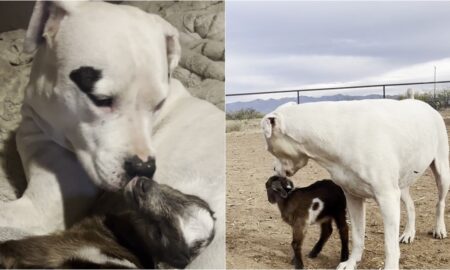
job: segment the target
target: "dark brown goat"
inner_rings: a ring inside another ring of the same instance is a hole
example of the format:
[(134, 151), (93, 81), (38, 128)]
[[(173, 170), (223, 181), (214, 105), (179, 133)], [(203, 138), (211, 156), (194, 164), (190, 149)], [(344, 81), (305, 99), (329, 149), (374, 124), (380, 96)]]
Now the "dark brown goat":
[(5, 268), (74, 268), (78, 269), (95, 268), (140, 268), (151, 269), (159, 267), (184, 268), (211, 242), (214, 236), (215, 219), (213, 213), (208, 204), (197, 196), (189, 195), (145, 177), (136, 177), (126, 185), (123, 195), (119, 193), (120, 203), (124, 205), (123, 211), (115, 209), (103, 215), (97, 215), (85, 218), (68, 230), (47, 235), (29, 237), (19, 240), (13, 240), (0, 243), (0, 269)]
[(309, 258), (315, 258), (319, 254), (332, 232), (332, 220), (334, 220), (338, 228), (342, 246), (341, 249), (341, 261), (346, 261), (349, 255), (348, 244), (348, 226), (346, 222), (346, 200), (342, 189), (330, 180), (324, 180), (318, 181), (308, 187), (300, 188), (294, 188), (293, 182), (286, 178), (278, 176), (271, 176), (266, 183), (267, 194), (269, 202), (273, 204), (277, 203), (279, 209), (281, 213), (282, 219), (292, 227), (293, 233), (292, 247), (294, 252), (294, 264), (296, 269), (301, 269), (304, 267), (301, 254), (302, 243), (306, 232), (307, 225), (317, 224), (321, 224), (321, 232), (319, 240), (309, 254)]

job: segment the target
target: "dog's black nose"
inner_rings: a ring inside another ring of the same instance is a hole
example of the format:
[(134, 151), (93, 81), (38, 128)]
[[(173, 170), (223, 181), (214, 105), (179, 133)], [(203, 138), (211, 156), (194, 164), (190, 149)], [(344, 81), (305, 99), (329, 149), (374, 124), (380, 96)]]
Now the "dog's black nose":
[(130, 178), (130, 179), (136, 176), (144, 176), (150, 178), (152, 178), (154, 174), (156, 169), (156, 165), (155, 160), (154, 158), (148, 157), (146, 162), (142, 160), (137, 156), (136, 155), (132, 157), (125, 160), (124, 167), (125, 171)]

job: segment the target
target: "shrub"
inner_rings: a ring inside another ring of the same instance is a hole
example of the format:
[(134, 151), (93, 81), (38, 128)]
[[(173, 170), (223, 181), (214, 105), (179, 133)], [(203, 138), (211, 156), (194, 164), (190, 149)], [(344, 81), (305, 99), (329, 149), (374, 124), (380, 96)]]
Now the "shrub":
[(241, 109), (237, 111), (231, 112), (226, 114), (226, 119), (229, 120), (238, 120), (249, 119), (262, 118), (263, 116), (263, 114), (259, 112), (252, 108), (244, 108), (246, 109)]
[[(436, 94), (436, 98), (434, 98), (434, 96), (433, 92), (417, 93), (415, 93), (414, 98), (423, 101), (427, 103), (431, 106), (436, 109), (441, 109), (445, 108), (450, 107), (450, 90), (444, 90), (437, 93)], [(400, 94), (399, 99), (405, 99), (406, 97), (405, 95), (401, 95)]]

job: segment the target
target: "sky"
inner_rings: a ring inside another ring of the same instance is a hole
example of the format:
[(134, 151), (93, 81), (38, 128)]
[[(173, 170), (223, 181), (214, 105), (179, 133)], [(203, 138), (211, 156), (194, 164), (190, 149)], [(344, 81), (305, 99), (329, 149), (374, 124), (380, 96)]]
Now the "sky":
[[(450, 80), (450, 2), (335, 2), (227, 1), (226, 7), (226, 93), (236, 93), (288, 89), (387, 83), (426, 81), (434, 81), (434, 66), (436, 66), (436, 80)], [(364, 90), (359, 92), (346, 90), (350, 94), (372, 93), (373, 91)], [(274, 97), (272, 96), (250, 96), (239, 100)], [(432, 89), (434, 86), (416, 86), (419, 92), (423, 89)], [(389, 89), (388, 93), (405, 91), (405, 89)], [(325, 95), (322, 92), (304, 95)], [(227, 102), (236, 101), (236, 98), (228, 98)]]

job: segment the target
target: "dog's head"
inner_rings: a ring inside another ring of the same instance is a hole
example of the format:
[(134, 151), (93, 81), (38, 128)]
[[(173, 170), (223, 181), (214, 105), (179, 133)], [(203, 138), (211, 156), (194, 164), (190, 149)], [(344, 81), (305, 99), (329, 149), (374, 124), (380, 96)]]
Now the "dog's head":
[(273, 204), (277, 202), (278, 198), (285, 199), (287, 198), (289, 193), (294, 187), (294, 185), (292, 181), (286, 178), (278, 176), (274, 175), (276, 176), (271, 176), (267, 181), (265, 185), (266, 185), (266, 189), (269, 202)]
[(278, 112), (274, 112), (266, 115), (262, 120), (261, 125), (266, 142), (267, 150), (276, 158), (274, 166), (274, 171), (281, 177), (292, 176), (300, 169), (306, 165), (309, 159), (308, 155), (305, 153), (301, 144), (291, 137), (287, 132), (285, 120), (282, 113)]
[(159, 184), (153, 180), (145, 177), (134, 177), (125, 188), (125, 195), (128, 201), (131, 205), (140, 215), (138, 223), (140, 233), (151, 250), (151, 253), (157, 263), (167, 264), (171, 267), (183, 268), (197, 256), (204, 248), (210, 244), (213, 239), (215, 232), (215, 220), (213, 212), (205, 201), (196, 196), (184, 194), (166, 185)]
[(134, 7), (117, 5), (102, 2), (66, 1), (45, 2), (37, 1), (25, 39), (25, 50), (32, 51), (38, 48), (30, 84), (37, 88), (37, 94), (47, 108), (41, 109), (40, 116), (65, 137), (68, 145), (75, 152), (83, 166), (96, 184), (107, 189), (117, 189), (123, 187), (135, 174), (151, 177), (155, 171), (155, 151), (152, 142), (152, 126), (169, 93), (170, 75), (178, 63), (180, 52), (177, 29), (158, 16), (146, 13)]

